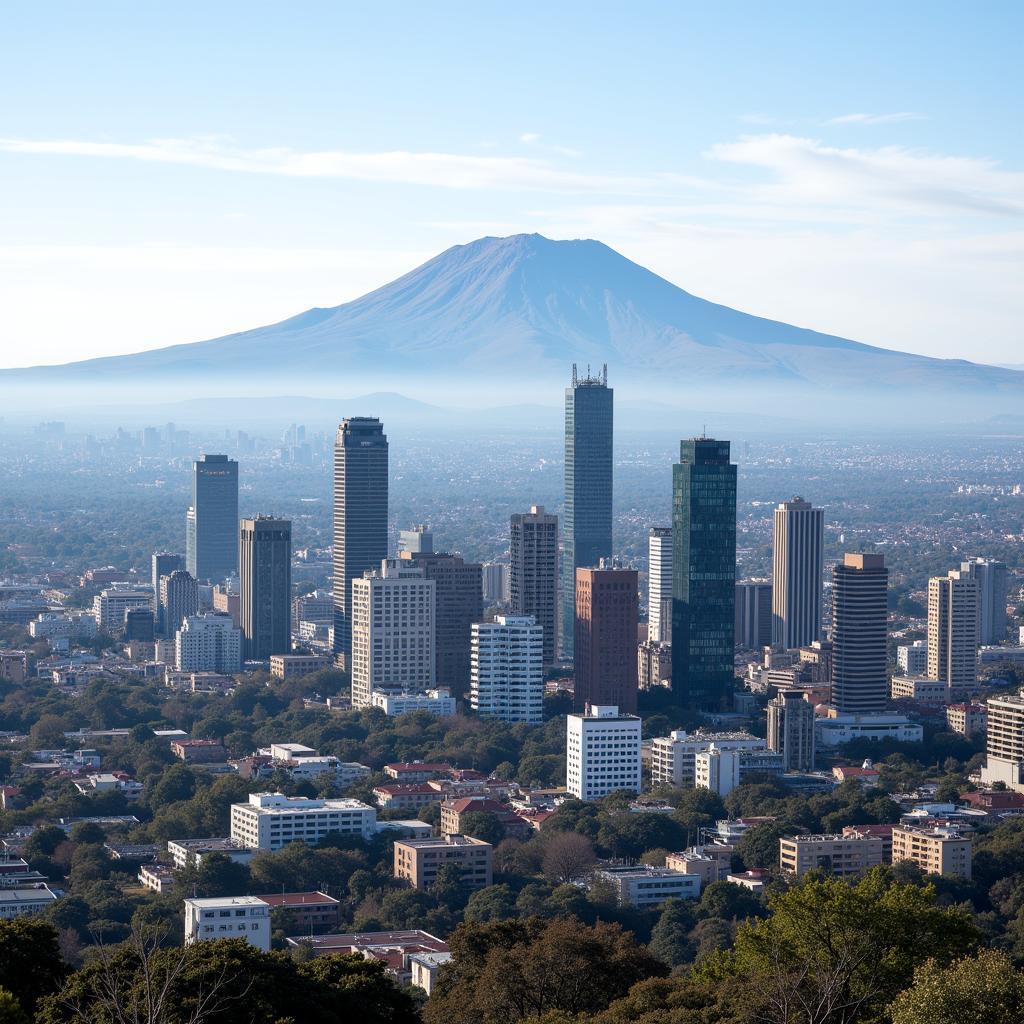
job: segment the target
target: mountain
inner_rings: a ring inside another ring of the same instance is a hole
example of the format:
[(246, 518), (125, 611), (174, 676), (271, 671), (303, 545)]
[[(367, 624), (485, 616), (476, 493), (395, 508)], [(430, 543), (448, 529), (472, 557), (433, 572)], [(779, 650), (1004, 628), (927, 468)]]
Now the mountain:
[(876, 347), (750, 315), (694, 296), (594, 240), (554, 241), (535, 234), (484, 238), (446, 251), (389, 284), (341, 306), (311, 309), (282, 322), (207, 341), (50, 367), (3, 371), (0, 382), (129, 383), (134, 386), (157, 379), (168, 390), (175, 380), (214, 389), (226, 382), (283, 387), (312, 380), (337, 387), (355, 381), (378, 390), (399, 380), (405, 392), (409, 381), (488, 382), (500, 390), (525, 385), (527, 401), (539, 380), (566, 381), (570, 364), (609, 364), (614, 385), (632, 381), (663, 396), (700, 395), (706, 388), (767, 387), (802, 393), (864, 389), (901, 394), (908, 389), (1024, 397), (1024, 373), (957, 360), (939, 360)]

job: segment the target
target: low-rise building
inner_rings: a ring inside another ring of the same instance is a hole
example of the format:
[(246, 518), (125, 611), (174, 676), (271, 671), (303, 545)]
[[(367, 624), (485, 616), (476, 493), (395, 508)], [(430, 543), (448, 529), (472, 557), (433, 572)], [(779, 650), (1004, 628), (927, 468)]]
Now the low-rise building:
[(417, 811), (429, 805), (444, 800), (445, 793), (425, 783), (413, 783), (411, 784), (386, 784), (375, 787), (372, 792), (377, 805), (383, 810), (408, 810)]
[(368, 841), (376, 832), (376, 810), (368, 805), (353, 799), (314, 799), (286, 796), (280, 793), (255, 793), (250, 795), (248, 803), (231, 805), (231, 838), (242, 846), (263, 850), (277, 850), (292, 842), (301, 840), (312, 846), (330, 834), (356, 836)]
[(689, 899), (699, 899), (702, 881), (700, 874), (683, 873), (670, 868), (645, 865), (617, 866), (604, 866), (593, 873), (593, 877), (609, 883), (615, 890), (620, 905), (641, 908), (657, 905), (670, 898)]
[(273, 922), (279, 922), (287, 925), (287, 930), (308, 934), (323, 934), (338, 926), (340, 922), (340, 901), (322, 892), (310, 892), (284, 893), (263, 895), (258, 897), (271, 908)]
[(883, 841), (878, 836), (851, 834), (821, 834), (801, 835), (779, 839), (780, 861), (780, 870), (798, 879), (810, 870), (822, 870), (836, 877), (843, 878), (852, 877), (883, 863)]
[(731, 873), (726, 876), (726, 881), (747, 889), (756, 894), (763, 892), (771, 876), (769, 870), (755, 868), (746, 871)]
[(947, 876), (956, 876), (970, 880), (972, 872), (972, 836), (952, 828), (922, 828), (898, 824), (892, 830), (892, 862), (913, 861), (926, 873)]
[(179, 739), (171, 742), (170, 747), (172, 754), (186, 763), (193, 764), (221, 763), (226, 761), (227, 755), (226, 749), (222, 743), (216, 740), (206, 739)]
[(453, 717), (456, 712), (456, 700), (447, 687), (439, 687), (420, 692), (394, 692), (383, 690), (375, 690), (371, 693), (370, 706), (378, 708), (390, 717), (422, 711), (441, 717)]
[(223, 854), (236, 863), (248, 865), (256, 851), (240, 844), (228, 837), (217, 837), (215, 838), (205, 838), (169, 840), (167, 844), (167, 850), (176, 869), (181, 869), (192, 863), (198, 867), (209, 854)]
[(860, 825), (850, 825), (844, 826), (842, 833), (845, 837), (853, 834), (876, 837), (882, 841), (882, 857), (883, 863), (888, 864), (892, 863), (892, 835), (894, 826), (890, 824), (864, 824)]
[(529, 835), (530, 829), (515, 813), (510, 806), (487, 796), (470, 796), (445, 801), (441, 803), (440, 831), (442, 835), (462, 834), (466, 831), (463, 826), (466, 815), (476, 813), (492, 814), (507, 832)]
[(905, 743), (920, 743), (923, 739), (923, 727), (903, 715), (895, 714), (850, 714), (835, 712), (826, 717), (815, 719), (815, 741), (818, 748), (832, 748), (861, 739), (879, 742), (889, 739)]
[(0, 920), (32, 915), (41, 913), (56, 901), (57, 897), (47, 886), (36, 886), (27, 888), (0, 888)]
[(424, 889), (429, 888), (435, 883), (439, 868), (445, 865), (455, 865), (461, 870), (463, 883), (471, 888), (484, 888), (492, 884), (493, 876), (492, 864), (493, 848), (489, 843), (467, 836), (455, 834), (441, 837), (404, 840), (395, 840), (393, 877), (406, 881), (415, 888)]
[(140, 868), (138, 875), (138, 880), (142, 886), (159, 894), (168, 893), (173, 887), (176, 877), (172, 868), (162, 865), (148, 865)]
[(333, 660), (327, 655), (293, 654), (276, 654), (270, 656), (270, 675), (283, 680), (310, 674), (331, 668)]
[(724, 880), (731, 870), (732, 855), (734, 847), (730, 845), (712, 843), (693, 847), (677, 853), (671, 853), (666, 857), (665, 867), (686, 874), (700, 875), (702, 887), (717, 881)]
[(185, 899), (185, 943), (190, 944), (197, 941), (231, 938), (241, 938), (262, 951), (268, 952), (270, 948), (270, 907), (258, 896), (236, 896), (198, 899)]
[(985, 736), (987, 728), (987, 710), (985, 705), (980, 703), (959, 703), (948, 705), (945, 709), (946, 721), (950, 731), (958, 733), (969, 739), (978, 736)]
[(445, 763), (430, 763), (416, 761), (412, 762), (392, 763), (384, 765), (383, 772), (397, 781), (404, 783), (414, 783), (425, 782), (435, 778), (450, 777), (455, 770), (452, 765)]
[(441, 952), (426, 952), (413, 954), (407, 957), (411, 972), (410, 984), (425, 991), (428, 997), (433, 993), (440, 967), (452, 959), (452, 954), (447, 951)]
[(893, 700), (911, 700), (919, 703), (940, 705), (949, 704), (952, 692), (944, 680), (940, 680), (920, 675), (915, 676), (893, 676), (890, 685), (890, 694)]
[(422, 930), (412, 929), (384, 932), (373, 932), (315, 935), (297, 935), (286, 939), (289, 950), (306, 949), (312, 956), (353, 954), (362, 956), (366, 959), (383, 963), (385, 970), (401, 985), (413, 984), (411, 958), (431, 954), (448, 954), (449, 948), (446, 942)]

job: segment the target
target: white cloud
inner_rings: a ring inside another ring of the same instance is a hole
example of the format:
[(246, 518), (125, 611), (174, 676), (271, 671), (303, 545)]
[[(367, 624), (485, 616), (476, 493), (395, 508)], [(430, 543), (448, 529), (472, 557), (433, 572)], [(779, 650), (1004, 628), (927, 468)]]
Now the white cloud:
[(537, 133), (528, 132), (520, 135), (519, 140), (525, 144), (534, 144), (540, 141), (541, 135)]
[(653, 179), (595, 175), (564, 171), (537, 157), (483, 156), (430, 152), (395, 151), (363, 153), (335, 150), (302, 152), (283, 147), (244, 150), (217, 138), (155, 139), (135, 144), (66, 140), (36, 140), (0, 138), (0, 151), (23, 154), (121, 159), (174, 164), (237, 172), (305, 178), (334, 178), (474, 190), (479, 189), (566, 192), (578, 191), (626, 194), (654, 186)]
[(868, 126), (896, 123), (919, 120), (926, 120), (925, 115), (913, 112), (895, 112), (886, 114), (852, 113), (831, 118), (822, 123), (829, 125), (857, 124)]

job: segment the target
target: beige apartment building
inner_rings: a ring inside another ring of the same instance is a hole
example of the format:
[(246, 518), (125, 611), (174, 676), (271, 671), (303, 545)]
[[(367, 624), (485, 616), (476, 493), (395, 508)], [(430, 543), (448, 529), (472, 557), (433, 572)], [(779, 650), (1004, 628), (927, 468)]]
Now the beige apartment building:
[(463, 883), (473, 888), (483, 888), (491, 885), (493, 876), (493, 847), (484, 841), (458, 834), (446, 836), (420, 839), (396, 840), (394, 844), (393, 877), (407, 881), (412, 886), (419, 889), (428, 889), (436, 883), (439, 868), (450, 863), (461, 868)]
[(921, 828), (910, 826), (894, 826), (892, 838), (892, 862), (913, 861), (926, 873), (947, 876), (957, 876), (970, 880), (972, 871), (972, 836), (953, 829), (945, 828)]
[(976, 686), (979, 619), (979, 595), (977, 582), (964, 572), (953, 570), (944, 577), (934, 577), (929, 580), (928, 599), (927, 674), (929, 679), (940, 681), (946, 685), (954, 697), (966, 695)]
[(884, 844), (882, 839), (876, 836), (856, 834), (809, 834), (780, 839), (780, 870), (799, 879), (808, 871), (822, 869), (835, 877), (844, 878), (855, 876), (884, 862)]

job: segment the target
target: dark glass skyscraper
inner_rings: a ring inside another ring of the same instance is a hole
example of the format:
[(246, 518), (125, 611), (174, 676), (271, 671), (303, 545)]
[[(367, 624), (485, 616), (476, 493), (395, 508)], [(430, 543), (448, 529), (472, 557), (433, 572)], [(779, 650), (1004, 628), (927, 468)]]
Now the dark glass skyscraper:
[(238, 571), (238, 463), (221, 454), (207, 454), (193, 464), (193, 485), (192, 504), (187, 513), (186, 568), (197, 580), (220, 581)]
[(337, 430), (334, 453), (333, 591), (335, 612), (334, 649), (342, 666), (348, 669), (351, 650), (351, 620), (352, 580), (368, 570), (378, 570), (388, 553), (388, 441), (378, 418), (354, 417), (344, 420)]
[(243, 637), (245, 659), (264, 660), (275, 654), (289, 654), (291, 649), (291, 522), (267, 516), (258, 516), (251, 519), (242, 519), (240, 526), (240, 623)]
[(674, 693), (685, 703), (708, 710), (723, 709), (732, 693), (734, 672), (736, 540), (736, 466), (730, 462), (730, 443), (703, 437), (680, 442), (680, 462), (673, 467), (673, 534), (672, 681)]
[(613, 430), (613, 390), (607, 386), (607, 367), (597, 376), (578, 377), (574, 363), (571, 386), (565, 391), (565, 504), (563, 524), (561, 651), (564, 658), (572, 659), (574, 646), (576, 568), (596, 567), (600, 560), (612, 557)]
[(157, 552), (152, 555), (151, 568), (151, 576), (155, 605), (155, 623), (157, 631), (164, 635), (164, 610), (160, 595), (160, 583), (161, 577), (166, 576), (177, 570), (185, 570), (185, 558), (179, 554), (164, 552)]

